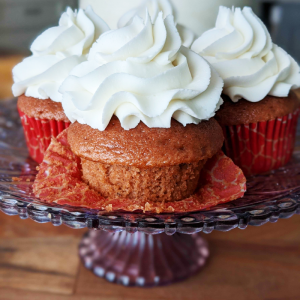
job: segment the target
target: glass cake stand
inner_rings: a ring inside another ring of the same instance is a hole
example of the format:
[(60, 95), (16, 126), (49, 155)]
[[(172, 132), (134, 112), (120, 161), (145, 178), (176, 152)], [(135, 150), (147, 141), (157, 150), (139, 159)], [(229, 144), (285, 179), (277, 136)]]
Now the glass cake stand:
[(247, 185), (248, 190), (244, 198), (217, 206), (211, 209), (197, 212), (176, 214), (133, 213), (119, 212), (106, 212), (89, 209), (46, 204), (33, 197), (31, 186), (36, 174), (36, 163), (28, 157), (23, 133), (16, 108), (16, 99), (0, 102), (0, 210), (8, 215), (19, 215), (21, 219), (29, 218), (39, 223), (51, 222), (55, 227), (64, 224), (74, 229), (85, 228), (90, 229), (84, 236), (79, 246), (79, 254), (86, 267), (90, 269), (98, 276), (103, 277), (109, 281), (127, 286), (156, 286), (168, 284), (184, 279), (194, 274), (204, 266), (209, 254), (208, 245), (199, 233), (210, 233), (214, 230), (227, 231), (237, 228), (244, 229), (249, 225), (258, 226), (271, 222), (275, 222), (280, 218), (288, 218), (296, 213), (300, 215), (300, 152), (296, 151), (291, 162), (285, 167), (267, 174), (249, 178)]

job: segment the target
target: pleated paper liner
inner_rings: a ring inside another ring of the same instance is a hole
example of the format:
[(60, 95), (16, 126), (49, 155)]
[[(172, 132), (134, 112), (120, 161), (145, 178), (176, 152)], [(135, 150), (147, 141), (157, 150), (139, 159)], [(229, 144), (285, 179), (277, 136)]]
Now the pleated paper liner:
[(243, 171), (246, 176), (264, 173), (281, 167), (288, 163), (292, 156), (295, 142), (297, 125), (300, 109), (283, 117), (274, 120), (263, 122), (232, 126), (224, 126), (223, 130), (225, 138), (224, 150), (225, 154), (231, 158)]
[(57, 137), (64, 129), (69, 128), (70, 122), (58, 121), (54, 120), (40, 119), (30, 117), (19, 110), (19, 112), (21, 119), (29, 152), (32, 159), (39, 163), (43, 162), (44, 154), (50, 144), (52, 137)]

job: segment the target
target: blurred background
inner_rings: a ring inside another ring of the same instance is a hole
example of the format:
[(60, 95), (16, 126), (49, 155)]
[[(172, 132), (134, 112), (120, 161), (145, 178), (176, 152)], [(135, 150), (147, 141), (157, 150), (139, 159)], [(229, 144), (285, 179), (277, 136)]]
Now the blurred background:
[[(28, 49), (31, 43), (37, 35), (48, 27), (56, 25), (61, 14), (68, 5), (74, 8), (80, 7), (84, 8), (88, 5), (91, 4), (96, 12), (108, 23), (111, 28), (116, 28), (117, 21), (126, 11), (140, 4), (141, 0), (51, 0), (0, 0), (0, 53), (15, 53), (27, 55), (30, 54)], [(251, 6), (267, 25), (272, 35), (274, 42), (279, 44), (300, 61), (300, 38), (296, 38), (300, 36), (300, 0), (210, 0), (171, 0), (176, 8), (178, 17), (178, 22), (192, 29), (195, 33), (199, 35), (206, 30), (213, 27), (218, 10), (219, 5), (232, 6)]]
[[(112, 29), (116, 28), (118, 19), (128, 10), (140, 4), (143, 0), (25, 0), (0, 0), (0, 98), (11, 97), (10, 87), (12, 83), (11, 72), (11, 68), (25, 56), (30, 55), (29, 47), (36, 36), (47, 28), (56, 25), (61, 14), (65, 10), (68, 5), (73, 8), (84, 7), (91, 4), (96, 12), (107, 22)], [(254, 10), (262, 19), (268, 27), (270, 31), (274, 42), (278, 44), (294, 57), (300, 63), (300, 0), (202, 0), (170, 0), (176, 8), (177, 12), (178, 22), (192, 29), (197, 35), (214, 26), (218, 10), (219, 5), (232, 6), (251, 6)]]

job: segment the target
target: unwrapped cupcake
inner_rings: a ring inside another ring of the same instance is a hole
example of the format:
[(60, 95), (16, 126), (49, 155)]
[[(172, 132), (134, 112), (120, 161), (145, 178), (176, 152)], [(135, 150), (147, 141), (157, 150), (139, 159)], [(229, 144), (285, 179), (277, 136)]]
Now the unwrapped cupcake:
[(221, 150), (224, 138), (221, 127), (213, 117), (223, 101), (220, 97), (224, 82), (202, 57), (183, 46), (172, 15), (165, 17), (161, 11), (153, 21), (148, 13), (145, 19), (135, 16), (130, 24), (122, 28), (104, 33), (92, 47), (87, 61), (75, 67), (68, 78), (63, 83), (59, 91), (63, 94), (63, 107), (68, 118), (73, 124), (57, 138), (53, 140), (40, 167), (34, 186), (34, 194), (43, 201), (108, 210), (145, 211), (166, 212), (195, 211), (233, 200), (243, 196), (246, 187), (243, 173)]
[(12, 89), (14, 96), (19, 97), (18, 102), (18, 107), (25, 133), (27, 143), (31, 157), (39, 163), (43, 160), (44, 153), (51, 141), (51, 137), (55, 137), (67, 127), (70, 123), (61, 106), (62, 96), (58, 91), (60, 85), (74, 67), (86, 60), (87, 56), (92, 45), (101, 34), (109, 29), (105, 22), (93, 12), (92, 8), (88, 7), (85, 11), (81, 9), (74, 12), (69, 8), (62, 15), (59, 22), (59, 26), (50, 28), (37, 37), (31, 47), (32, 56), (26, 58), (13, 69), (13, 76), (14, 82)]
[(273, 44), (268, 30), (262, 22), (249, 7), (231, 9), (224, 7), (220, 7), (215, 28), (203, 33), (194, 43), (191, 49), (205, 57), (213, 66), (224, 80), (223, 98), (225, 102), (215, 117), (223, 127), (225, 138), (225, 153), (233, 159), (236, 164), (242, 168), (245, 174), (249, 175), (262, 173), (281, 167), (289, 161), (293, 152), (300, 102), (293, 90), (300, 87), (300, 80), (299, 67), (293, 58), (277, 45)]

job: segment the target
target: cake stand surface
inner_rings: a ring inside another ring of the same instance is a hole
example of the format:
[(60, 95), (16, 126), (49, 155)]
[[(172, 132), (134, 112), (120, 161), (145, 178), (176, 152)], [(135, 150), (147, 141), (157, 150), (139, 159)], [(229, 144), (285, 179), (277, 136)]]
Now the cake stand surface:
[[(93, 271), (97, 276), (104, 277), (109, 281), (129, 286), (155, 286), (169, 284), (186, 278), (194, 274), (204, 266), (209, 254), (208, 246), (199, 233), (210, 233), (214, 230), (223, 231), (228, 231), (236, 228), (245, 229), (248, 225), (259, 226), (269, 222), (275, 222), (280, 218), (288, 218), (296, 213), (300, 214), (300, 152), (295, 152), (292, 161), (285, 167), (264, 175), (249, 178), (247, 185), (248, 191), (244, 198), (203, 211), (177, 214), (130, 213), (122, 212), (106, 212), (89, 209), (46, 204), (33, 197), (31, 187), (36, 174), (36, 163), (29, 158), (25, 143), (23, 132), (20, 123), (15, 100), (8, 100), (0, 103), (0, 210), (9, 215), (19, 215), (21, 219), (30, 218), (39, 223), (51, 222), (55, 227), (64, 224), (74, 229), (85, 228), (90, 229), (83, 238), (79, 246), (79, 254), (85, 266)], [(21, 181), (12, 180), (14, 176)]]

